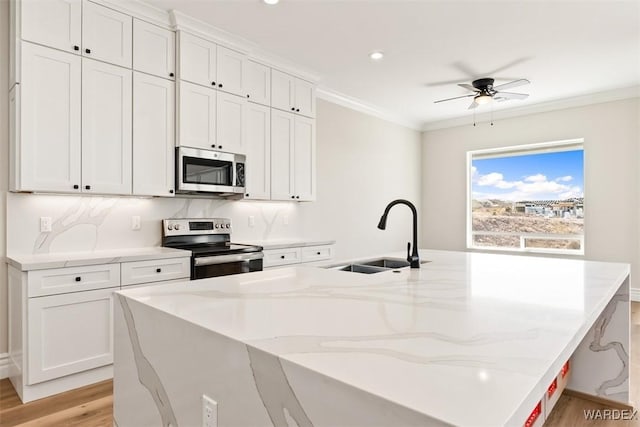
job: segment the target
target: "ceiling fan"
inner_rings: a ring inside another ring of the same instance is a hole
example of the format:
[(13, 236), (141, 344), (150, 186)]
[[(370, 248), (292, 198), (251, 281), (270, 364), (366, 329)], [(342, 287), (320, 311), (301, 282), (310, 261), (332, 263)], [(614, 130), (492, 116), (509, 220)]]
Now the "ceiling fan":
[(472, 82), (471, 85), (463, 83), (457, 85), (475, 93), (436, 101), (433, 103), (437, 103), (464, 98), (473, 97), (473, 103), (467, 108), (473, 109), (480, 105), (488, 103), (493, 99), (500, 101), (504, 101), (512, 99), (525, 99), (530, 95), (510, 92), (503, 92), (503, 90), (531, 83), (526, 79), (520, 79), (493, 87), (494, 78), (480, 78)]

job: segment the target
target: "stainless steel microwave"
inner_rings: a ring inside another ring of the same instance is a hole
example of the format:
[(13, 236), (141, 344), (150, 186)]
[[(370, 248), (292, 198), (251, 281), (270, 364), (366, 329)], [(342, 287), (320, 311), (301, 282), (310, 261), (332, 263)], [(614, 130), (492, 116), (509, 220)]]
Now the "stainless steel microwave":
[(184, 147), (176, 147), (176, 193), (189, 194), (214, 194), (222, 197), (243, 198), (245, 191), (245, 167), (246, 157), (241, 154), (236, 154), (218, 151)]

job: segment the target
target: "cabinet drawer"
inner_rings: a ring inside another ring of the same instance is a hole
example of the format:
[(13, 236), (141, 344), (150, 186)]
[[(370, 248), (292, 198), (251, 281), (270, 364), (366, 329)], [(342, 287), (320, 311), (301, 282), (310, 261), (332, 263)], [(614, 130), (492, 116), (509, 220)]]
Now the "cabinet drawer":
[(62, 268), (30, 271), (27, 273), (28, 283), (28, 297), (33, 297), (99, 289), (119, 286), (120, 282), (120, 264), (104, 264), (89, 266)]
[(302, 247), (302, 262), (310, 262), (329, 259), (333, 258), (333, 247), (330, 245), (324, 245), (320, 246)]
[(33, 384), (110, 364), (113, 360), (113, 292), (119, 289), (115, 288), (80, 292), (29, 299), (27, 308), (28, 312), (28, 357), (27, 384)]
[(122, 286), (171, 280), (184, 278), (189, 280), (190, 274), (190, 258), (170, 258), (172, 259), (153, 260), (122, 263), (122, 271), (121, 282)]
[(263, 266), (264, 268), (282, 265), (292, 264), (299, 263), (301, 259), (301, 252), (300, 248), (286, 248), (288, 249), (267, 250), (263, 251), (264, 253)]

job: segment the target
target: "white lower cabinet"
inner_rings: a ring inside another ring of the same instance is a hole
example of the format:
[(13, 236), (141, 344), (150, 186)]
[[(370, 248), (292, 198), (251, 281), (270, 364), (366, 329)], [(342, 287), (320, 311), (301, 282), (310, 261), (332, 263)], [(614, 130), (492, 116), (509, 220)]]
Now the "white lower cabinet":
[(9, 266), (8, 273), (10, 379), (19, 396), (24, 403), (107, 379), (112, 377), (114, 292), (134, 287), (170, 283), (176, 281), (188, 281), (190, 277), (190, 257), (171, 258), (25, 271)]
[(291, 247), (274, 249), (264, 249), (263, 267), (267, 268), (292, 265), (293, 264), (301, 264), (325, 260), (333, 259), (333, 244), (323, 244), (325, 245), (303, 246), (299, 247), (295, 246)]
[(49, 296), (29, 299), (27, 308), (29, 329), (28, 336), (28, 377), (27, 384), (30, 385), (113, 363), (113, 292), (120, 287), (105, 289)]

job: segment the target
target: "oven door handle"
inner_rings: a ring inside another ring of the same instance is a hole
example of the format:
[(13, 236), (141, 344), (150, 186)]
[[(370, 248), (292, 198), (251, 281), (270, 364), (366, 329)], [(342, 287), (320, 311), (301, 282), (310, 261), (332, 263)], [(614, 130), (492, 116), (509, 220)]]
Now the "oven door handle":
[(194, 260), (194, 264), (196, 267), (201, 266), (221, 264), (227, 263), (240, 262), (244, 262), (253, 260), (262, 259), (264, 256), (262, 252), (256, 252), (252, 253), (246, 253), (238, 254), (222, 255), (203, 257), (196, 257)]

